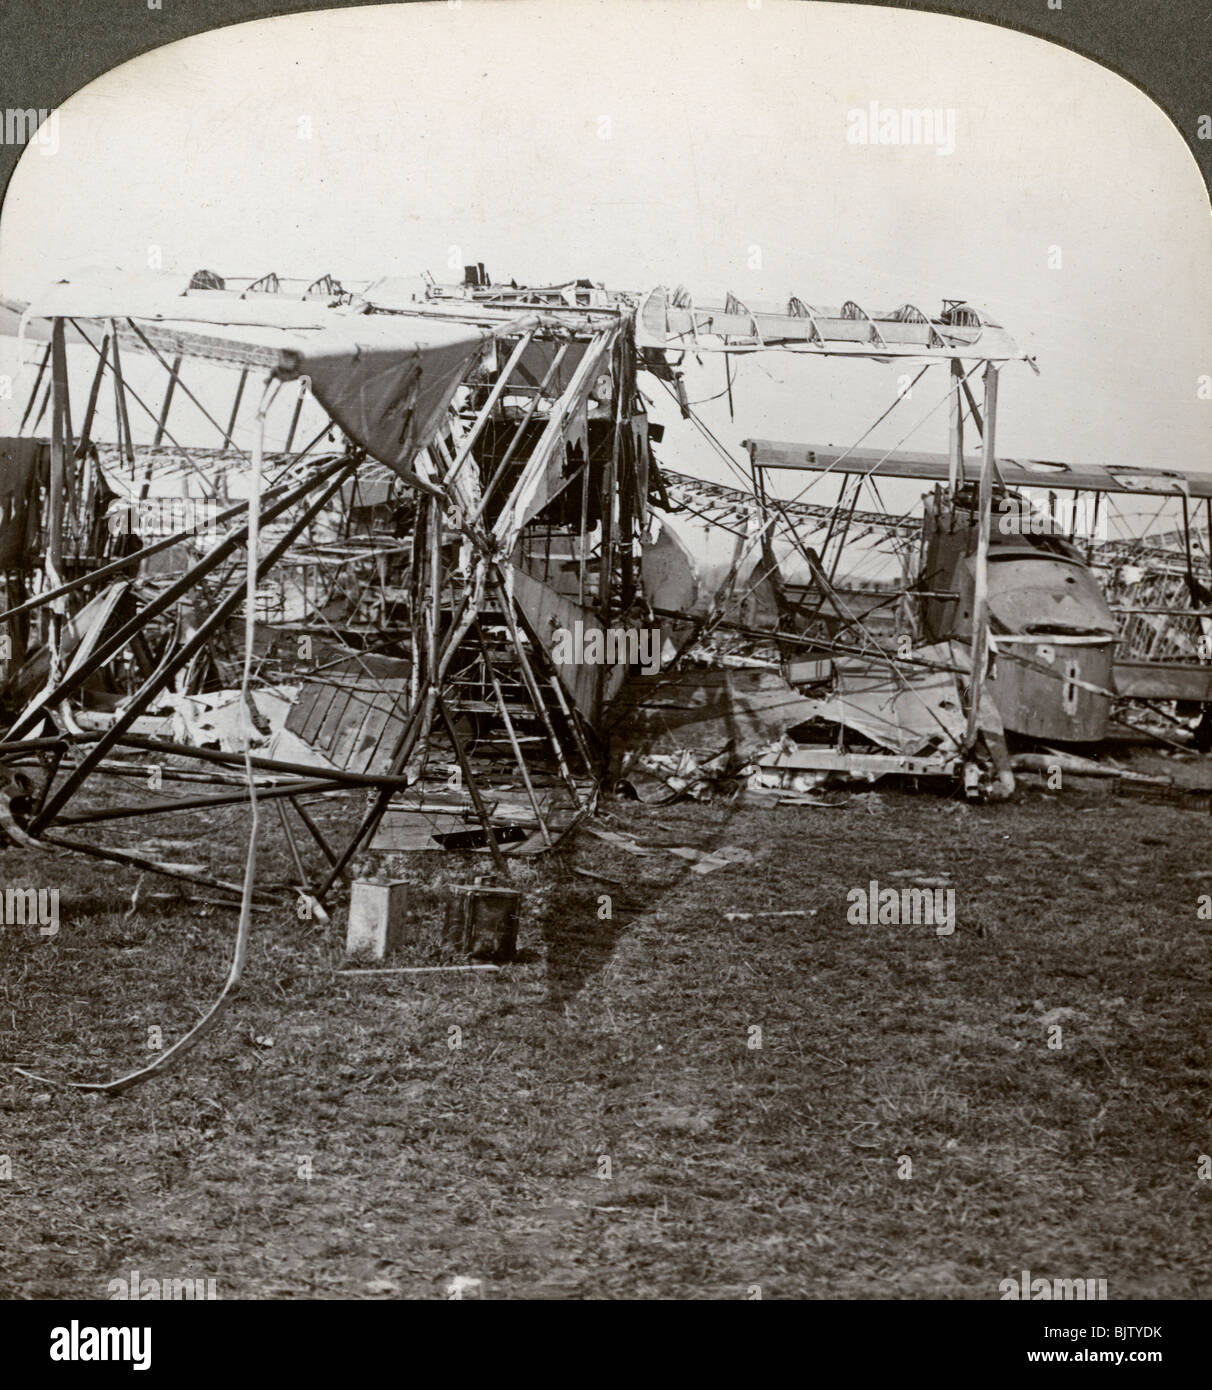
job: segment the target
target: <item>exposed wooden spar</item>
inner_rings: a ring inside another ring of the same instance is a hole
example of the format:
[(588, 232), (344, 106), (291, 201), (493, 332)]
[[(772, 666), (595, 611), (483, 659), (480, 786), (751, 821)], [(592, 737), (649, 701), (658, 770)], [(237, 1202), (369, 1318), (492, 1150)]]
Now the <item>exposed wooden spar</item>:
[(979, 499), (978, 545), (975, 560), (972, 623), (972, 661), (965, 752), (972, 753), (980, 733), (980, 709), (988, 659), (989, 616), (988, 609), (988, 566), (992, 503), (992, 486), (995, 461), (995, 445), (998, 369), (991, 361), (986, 365), (984, 377), (984, 421)]

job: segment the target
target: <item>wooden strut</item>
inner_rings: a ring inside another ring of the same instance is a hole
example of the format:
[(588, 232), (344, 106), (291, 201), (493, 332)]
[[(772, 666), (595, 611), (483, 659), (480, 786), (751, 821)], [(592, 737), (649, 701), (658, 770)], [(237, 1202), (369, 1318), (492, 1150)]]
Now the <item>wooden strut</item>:
[(97, 366), (94, 373), (80, 436), (75, 452), (78, 458), (84, 457), (88, 450), (101, 384), (107, 364), (110, 342), (108, 333), (103, 339)]
[[(59, 815), (54, 822), (56, 826), (74, 826), (142, 816), (154, 816), (184, 811), (205, 810), (225, 806), (242, 804), (250, 799), (247, 784), (238, 790), (207, 796), (183, 797), (157, 802), (144, 802)], [(279, 786), (259, 787), (256, 792), (257, 800), (292, 798), (301, 794), (344, 790), (327, 781), (316, 780), (308, 782), (293, 782)]]
[[(119, 456), (129, 462), (132, 472), (132, 484), (134, 479), (135, 454), (126, 401), (126, 387), (122, 367), (116, 324), (111, 318), (110, 328), (113, 350), (112, 376), (114, 388), (115, 428), (119, 449)], [(100, 358), (100, 351), (82, 331), (73, 319), (73, 327)]]
[(587, 774), (594, 776), (595, 763), (580, 722), (580, 712), (569, 705), (557, 674), (551, 673), (549, 681), (566, 722), (571, 730)]
[[(134, 471), (136, 460), (126, 399), (128, 393), (152, 421), (156, 422), (158, 417), (135, 390), (125, 382), (122, 372), (116, 324), (111, 320), (114, 356), (112, 371), (115, 394), (115, 411), (119, 424), (118, 428), (120, 452), (124, 441), (126, 459), (130, 464), (132, 489), (136, 480)], [(203, 470), (165, 425), (164, 435), (191, 467), (205, 490), (211, 486)], [(140, 488), (140, 498), (148, 496), (152, 475), (152, 460), (149, 456), (147, 469)], [(72, 326), (94, 353), (99, 355), (100, 350), (74, 319), (70, 319)]]
[(949, 484), (953, 497), (959, 486), (965, 481), (964, 470), (964, 415), (961, 391), (964, 375), (962, 359), (953, 358), (950, 365), (952, 383), (949, 428)]
[(48, 344), (43, 354), (17, 433), (22, 434), (34, 406), (41, 383), (52, 354), (53, 344)]
[(556, 760), (560, 775), (571, 795), (578, 812), (584, 809), (579, 791), (569, 769), (538, 682), (529, 661), (513, 611), (512, 600), (506, 589), (503, 576), (498, 566), (494, 566), (497, 571), (497, 584), (501, 608), (506, 620), (522, 674), (533, 704), (543, 725)]
[(587, 565), (587, 555), (586, 540), (588, 511), (589, 481), (590, 467), (587, 459), (581, 475), (580, 523), (578, 541), (578, 601), (583, 607), (585, 603), (585, 588)]
[(298, 801), (292, 796), (290, 802), (296, 812), (317, 843), (330, 864), (336, 864), (337, 856), (315, 821), (302, 803)]
[(42, 401), (35, 418), (31, 433), (36, 435), (41, 425), (44, 418), (52, 396), (52, 385), (48, 379), (43, 395)]
[[(128, 317), (126, 321), (129, 326), (159, 363), (170, 373), (170, 379), (173, 374), (173, 369), (163, 356), (132, 319)], [(208, 422), (222, 435), (225, 430), (182, 380), (180, 384), (183, 391)], [(248, 458), (247, 452), (237, 447), (238, 451)]]
[(288, 431), (283, 448), (283, 452), (289, 453), (291, 448), (301, 413), (307, 394), (307, 385), (305, 380), (301, 380), (299, 384), (299, 390)]
[(38, 797), (35, 810), (40, 811), (45, 801), (63, 758), (67, 751), (67, 744), (60, 744), (49, 751), (50, 763), (47, 769), (42, 789)]
[[(598, 608), (603, 628), (609, 628), (612, 616), (615, 540), (615, 516), (616, 512), (622, 399), (621, 388), (616, 394), (616, 398), (610, 460), (602, 482), (599, 511), (601, 530), (599, 576)], [(595, 704), (600, 699), (601, 681), (598, 682)]]
[(537, 798), (495, 668), (480, 625), (477, 619), (475, 629), (485, 667), (491, 683), (503, 723), (530, 803), (546, 848), (550, 848), (552, 844), (550, 833), (541, 812)]
[[(276, 805), (285, 839), (298, 876), (301, 895), (307, 902), (309, 911), (317, 915), (322, 922), (326, 923), (330, 918), (322, 905), (317, 902), (311, 892), (307, 875), (303, 865), (294, 834), (283, 804), (279, 798)], [(257, 795), (263, 796), (264, 792)]]
[[(48, 588), (62, 582), (63, 539), (67, 458), (75, 453), (71, 433), (64, 323), (61, 316), (52, 321), (52, 434), (48, 494), (47, 547), (45, 570)], [(50, 656), (50, 680), (53, 685), (60, 673), (60, 641), (64, 610), (58, 604), (51, 609), (47, 633)]]
[(982, 437), (982, 463), (979, 487), (978, 545), (975, 559), (972, 616), (971, 672), (968, 718), (964, 749), (971, 756), (980, 734), (980, 708), (986, 676), (989, 630), (988, 595), (988, 560), (990, 541), (992, 489), (996, 424), (998, 369), (991, 362), (986, 365), (984, 376), (985, 395)]
[[(834, 556), (828, 572), (828, 578), (831, 585), (835, 579), (853, 517), (861, 492), (863, 480), (861, 476), (855, 479), (854, 493), (842, 524)], [(828, 544), (828, 540), (822, 550), (823, 557)]]
[(223, 449), (230, 448), (237, 421), (238, 414), (243, 394), (250, 370), (245, 368), (241, 370), (228, 424), (223, 436)]
[[(232, 773), (197, 771), (163, 766), (160, 770), (161, 780), (196, 785), (216, 787), (247, 787), (247, 776), (238, 776)], [(148, 768), (133, 762), (124, 762), (114, 759), (100, 762), (93, 771), (120, 778), (137, 778), (146, 781)], [(283, 785), (281, 778), (272, 774), (263, 774), (257, 780), (258, 789)], [(343, 788), (332, 786), (316, 794), (321, 795), (339, 792)]]
[(160, 447), (169, 414), (174, 393), (183, 361), (183, 357), (179, 353), (174, 359), (169, 372), (169, 377), (161, 409), (153, 439), (152, 448), (156, 449)]
[(435, 691), (436, 706), (452, 744), (468, 791), (486, 836), (488, 847), (498, 872), (508, 880), (509, 871), (507, 862), (499, 844), (488, 812), (463, 745), (442, 695)]
[[(241, 885), (195, 873), (114, 847), (102, 847), (53, 836), (41, 836), (41, 843), (81, 853), (85, 855), (135, 867), (164, 876), (218, 889), (238, 895), (242, 892)], [(272, 900), (272, 895), (266, 890), (254, 890), (260, 897)]]
[[(360, 788), (374, 789), (388, 784), (393, 792), (410, 785), (408, 777), (349, 772), (345, 770), (301, 764), (255, 755), (250, 756), (252, 768), (272, 773), (326, 781), (335, 789)], [(169, 742), (132, 734), (125, 734), (117, 741), (123, 746), (161, 754), (165, 756), (186, 756), (226, 766), (244, 766), (244, 755), (225, 751)]]

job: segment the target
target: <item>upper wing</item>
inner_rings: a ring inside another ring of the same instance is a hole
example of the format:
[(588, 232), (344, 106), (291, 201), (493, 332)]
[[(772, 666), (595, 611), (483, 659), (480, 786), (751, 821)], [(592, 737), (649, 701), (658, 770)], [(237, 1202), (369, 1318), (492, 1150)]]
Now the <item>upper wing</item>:
[[(997, 458), (997, 470), (1006, 486), (1127, 494), (1186, 495), (1193, 498), (1212, 497), (1212, 474), (1141, 467), (1071, 464), (1046, 460)], [(924, 452), (851, 449), (764, 440), (744, 440), (755, 466), (763, 468), (858, 474), (880, 478), (913, 478), (929, 481), (948, 481), (950, 464), (946, 455)]]
[(752, 312), (730, 293), (722, 306), (697, 305), (683, 289), (670, 295), (662, 286), (642, 297), (637, 316), (637, 346), (662, 350), (746, 352), (774, 348), (818, 355), (857, 356), (886, 362), (895, 359), (947, 360), (959, 357), (985, 361), (1031, 360), (1003, 328), (973, 306), (957, 301), (946, 301), (942, 313), (932, 316), (909, 303), (890, 311), (868, 311), (851, 300), (839, 309), (814, 307), (792, 297), (786, 313)]

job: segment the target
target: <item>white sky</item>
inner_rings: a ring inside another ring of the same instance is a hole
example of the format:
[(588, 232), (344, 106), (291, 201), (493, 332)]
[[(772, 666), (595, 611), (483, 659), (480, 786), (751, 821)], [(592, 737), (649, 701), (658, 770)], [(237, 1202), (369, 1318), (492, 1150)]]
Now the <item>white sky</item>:
[[(168, 269), (363, 279), (484, 262), (497, 277), (548, 281), (581, 274), (625, 289), (684, 283), (702, 300), (731, 289), (743, 300), (891, 306), (910, 300), (933, 312), (945, 295), (983, 305), (1040, 359), (1039, 380), (1022, 364), (1003, 372), (998, 453), (1095, 462), (1207, 468), (1212, 402), (1197, 399), (1199, 374), (1212, 372), (1212, 239), (1207, 195), (1194, 161), (1165, 114), (1126, 81), (1057, 46), (977, 22), (870, 7), (735, 0), (640, 3), (630, 0), (462, 0), (461, 4), (380, 6), (258, 21), (191, 38), (120, 66), (62, 107), (57, 152), (26, 151), (0, 215), (0, 292), (25, 299), (57, 274), (89, 264), (144, 267), (154, 246)], [(739, 365), (734, 425), (721, 401), (703, 411), (731, 446), (748, 434), (849, 444), (893, 398), (899, 368), (764, 355)], [(847, 143), (847, 112), (875, 101), (882, 107), (955, 109), (956, 151)], [(867, 442), (891, 448), (943, 394), (938, 368)], [(662, 456), (673, 466), (723, 480), (727, 475), (675, 428)], [(945, 448), (946, 412), (935, 411), (905, 447)], [(724, 385), (718, 358), (691, 378), (691, 398), (710, 396)], [(214, 443), (184, 406), (178, 433)], [(1062, 269), (1049, 269), (1049, 248), (1060, 247)]]

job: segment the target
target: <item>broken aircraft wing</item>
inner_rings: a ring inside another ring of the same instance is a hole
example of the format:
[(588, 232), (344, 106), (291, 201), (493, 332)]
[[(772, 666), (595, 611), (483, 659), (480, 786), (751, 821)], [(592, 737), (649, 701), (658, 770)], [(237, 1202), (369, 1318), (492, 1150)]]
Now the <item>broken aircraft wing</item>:
[[(1212, 497), (1212, 474), (1142, 467), (1068, 463), (1044, 460), (997, 458), (997, 469), (1005, 486), (1113, 493), (1185, 494), (1193, 498)], [(926, 452), (852, 449), (758, 439), (743, 441), (755, 466), (765, 469), (830, 472), (885, 478), (907, 478), (944, 482), (949, 480), (949, 463), (946, 455)]]

